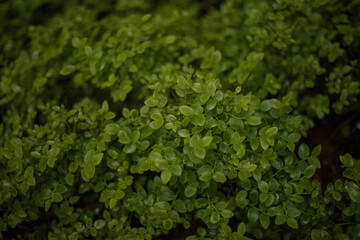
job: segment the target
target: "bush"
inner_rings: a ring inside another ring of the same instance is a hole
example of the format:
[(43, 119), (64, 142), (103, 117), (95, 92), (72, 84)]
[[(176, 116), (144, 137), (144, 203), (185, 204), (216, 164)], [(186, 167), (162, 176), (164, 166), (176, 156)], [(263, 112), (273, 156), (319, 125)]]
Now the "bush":
[(316, 180), (316, 170), (321, 168), (321, 145), (310, 149), (304, 139), (319, 120), (333, 114), (337, 116), (350, 116), (345, 134), (360, 128), (358, 113), (360, 106), (359, 41), (360, 1), (317, 0), (313, 1), (267, 0), (245, 1), (237, 0), (215, 1), (104, 1), (100, 4), (93, 0), (74, 1), (46, 0), (29, 1), (14, 0), (0, 2), (0, 74), (0, 135), (0, 236), (4, 239), (169, 239), (177, 232), (192, 228), (181, 236), (186, 239), (360, 239), (360, 161), (348, 153), (340, 156), (343, 178), (327, 184)]

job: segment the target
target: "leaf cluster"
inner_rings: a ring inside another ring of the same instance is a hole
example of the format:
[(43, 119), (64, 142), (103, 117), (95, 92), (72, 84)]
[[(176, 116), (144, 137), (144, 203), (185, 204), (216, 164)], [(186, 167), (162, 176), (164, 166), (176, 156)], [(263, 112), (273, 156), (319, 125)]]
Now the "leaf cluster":
[[(347, 154), (340, 157), (344, 178), (323, 187), (315, 178), (316, 170), (320, 168), (321, 145), (311, 149), (301, 140), (317, 118), (322, 118), (333, 110), (338, 114), (355, 113), (359, 107), (358, 97), (360, 93), (358, 61), (360, 27), (353, 24), (360, 18), (355, 9), (360, 7), (359, 1), (353, 0), (348, 2), (332, 0), (301, 1), (279, 0), (272, 3), (264, 0), (249, 1), (235, 0), (217, 1), (213, 4), (197, 1), (105, 1), (96, 7), (93, 0), (75, 1), (13, 1), (0, 2), (0, 115), (0, 237), (7, 237), (20, 226), (30, 226), (32, 231), (16, 232), (12, 238), (41, 239), (148, 239), (167, 234), (181, 225), (188, 230), (196, 219), (204, 224), (186, 239), (358, 239), (360, 230), (360, 161)], [(315, 95), (308, 93), (317, 88)]]

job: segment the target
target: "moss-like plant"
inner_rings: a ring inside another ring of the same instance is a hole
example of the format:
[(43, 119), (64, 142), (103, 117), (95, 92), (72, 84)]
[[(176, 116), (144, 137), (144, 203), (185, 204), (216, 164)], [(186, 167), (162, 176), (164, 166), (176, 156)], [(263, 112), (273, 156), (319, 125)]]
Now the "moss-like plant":
[(359, 41), (360, 1), (312, 0), (243, 1), (239, 0), (215, 1), (104, 1), (99, 5), (94, 0), (74, 1), (41, 0), (33, 1), (13, 0), (0, 2), (0, 136), (0, 239), (154, 239), (161, 235), (166, 237), (174, 228), (190, 228), (195, 221), (202, 222), (187, 240), (204, 239), (360, 239), (360, 161), (348, 154), (340, 157), (344, 178), (324, 186), (313, 178), (320, 167), (321, 145), (311, 149), (301, 139), (315, 123), (332, 111), (338, 114), (353, 114), (353, 121), (359, 108)]

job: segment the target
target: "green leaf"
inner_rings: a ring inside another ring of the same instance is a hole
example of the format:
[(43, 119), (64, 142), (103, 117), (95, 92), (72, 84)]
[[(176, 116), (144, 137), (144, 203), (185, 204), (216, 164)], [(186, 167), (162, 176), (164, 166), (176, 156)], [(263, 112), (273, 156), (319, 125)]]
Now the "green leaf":
[(247, 120), (247, 122), (249, 125), (256, 126), (261, 124), (261, 118), (257, 116), (250, 116)]
[(216, 91), (216, 86), (214, 82), (209, 82), (207, 86), (207, 91), (210, 95), (214, 95)]
[(125, 192), (119, 189), (118, 188), (115, 194), (116, 199), (120, 200), (121, 199), (125, 196)]
[(269, 190), (269, 186), (265, 181), (261, 180), (258, 184), (259, 190), (264, 193), (267, 193)]
[(166, 230), (170, 230), (173, 226), (173, 221), (169, 218), (162, 221), (163, 225), (163, 226)]
[(154, 152), (154, 151), (149, 154), (149, 158), (153, 163), (154, 161), (155, 166), (162, 170), (163, 170), (167, 169), (168, 165), (168, 164), (167, 160), (163, 159), (161, 154), (157, 152)]
[(224, 210), (221, 211), (221, 216), (225, 218), (230, 218), (234, 216), (234, 213), (232, 211), (224, 209)]
[(164, 184), (167, 184), (171, 178), (171, 174), (172, 175), (170, 171), (168, 170), (163, 170), (161, 173), (161, 179)]
[(192, 123), (197, 126), (203, 126), (205, 123), (205, 118), (203, 114), (197, 114), (199, 115), (195, 115), (192, 120)]
[(92, 150), (88, 151), (85, 155), (84, 160), (85, 164), (91, 164), (92, 160), (92, 157), (95, 152), (93, 151), (95, 150)]
[(130, 138), (124, 130), (120, 130), (118, 133), (118, 141), (123, 144), (127, 144), (131, 143), (131, 139)]
[(281, 214), (279, 215), (277, 215), (275, 219), (275, 224), (277, 225), (281, 225), (285, 223), (287, 219), (285, 215)]
[(39, 195), (39, 199), (42, 200), (46, 200), (50, 198), (51, 198), (52, 194), (52, 193), (51, 189), (47, 188), (46, 188), (42, 190)]
[(227, 206), (227, 203), (222, 201), (219, 202), (218, 201), (215, 205), (215, 208), (219, 211), (220, 211), (224, 210)]
[(304, 171), (304, 175), (306, 178), (310, 178), (315, 174), (316, 170), (316, 166), (312, 165), (311, 165), (307, 167), (306, 167)]
[(266, 99), (268, 100), (264, 100), (261, 104), (261, 110), (263, 111), (267, 111), (271, 110), (274, 106), (275, 104), (273, 100), (274, 99)]
[(111, 112), (107, 112), (104, 117), (107, 121), (108, 120), (112, 119), (116, 116), (115, 113)]
[(78, 232), (73, 232), (73, 233), (69, 235), (69, 240), (77, 240), (79, 236)]
[(261, 146), (264, 150), (268, 149), (269, 145), (267, 137), (260, 137), (260, 142)]
[(208, 182), (209, 181), (212, 179), (212, 167), (209, 165), (204, 165), (200, 167), (197, 171), (198, 175), (199, 175), (199, 179), (202, 181)]
[(188, 106), (180, 106), (179, 109), (181, 113), (185, 116), (190, 117), (194, 115), (194, 111), (193, 108), (192, 108)]
[(63, 68), (62, 69), (60, 72), (61, 75), (68, 75), (75, 71), (76, 69), (77, 68), (73, 65), (68, 65)]
[(195, 134), (191, 137), (190, 142), (190, 147), (194, 148), (198, 146), (199, 145), (201, 140), (199, 135), (197, 134)]
[(246, 226), (244, 222), (242, 222), (238, 225), (237, 230), (241, 235), (244, 235), (246, 232)]
[(164, 120), (162, 114), (160, 113), (155, 112), (150, 115), (150, 118), (154, 120), (154, 121), (150, 123), (150, 127), (154, 129), (158, 129), (164, 124)]
[(299, 146), (298, 153), (298, 154), (301, 159), (305, 159), (305, 158), (309, 157), (310, 154), (310, 150), (308, 146), (304, 143), (303, 143)]
[(255, 164), (249, 164), (245, 166), (244, 169), (246, 171), (251, 172), (257, 169), (257, 165)]
[(106, 125), (104, 129), (104, 132), (110, 135), (116, 135), (114, 134), (118, 133), (119, 127), (117, 124), (113, 123), (110, 123)]
[(106, 190), (103, 190), (100, 196), (100, 201), (103, 202), (111, 198), (115, 197), (115, 195), (116, 191), (114, 190), (104, 189)]
[(213, 139), (213, 137), (211, 136), (206, 136), (201, 139), (201, 143), (200, 143), (202, 147), (206, 147), (210, 145)]
[(90, 231), (90, 233), (94, 238), (97, 234), (97, 230), (93, 227), (91, 227), (89, 233)]
[(209, 99), (211, 95), (208, 93), (204, 93), (200, 95), (200, 101), (203, 102), (207, 102)]
[(210, 221), (213, 225), (214, 224), (218, 223), (220, 219), (220, 215), (219, 212), (216, 211), (212, 212), (212, 213), (210, 217)]
[(100, 164), (103, 157), (103, 153), (98, 153), (92, 156), (92, 165), (96, 166)]
[(73, 173), (77, 171), (78, 167), (78, 161), (73, 161), (75, 162), (71, 162), (69, 166), (69, 171), (71, 171)]
[(250, 145), (253, 151), (254, 151), (258, 148), (259, 144), (259, 140), (257, 138), (253, 138), (251, 139), (250, 140)]
[(220, 183), (225, 183), (226, 181), (226, 177), (224, 173), (219, 171), (216, 171), (213, 176), (213, 180)]
[(190, 132), (186, 129), (182, 129), (178, 131), (178, 133), (181, 137), (185, 138), (190, 136)]
[(114, 208), (118, 200), (115, 198), (111, 198), (109, 202), (109, 208), (112, 209)]
[(226, 224), (222, 224), (221, 227), (221, 229), (225, 236), (229, 236), (232, 232), (232, 230), (230, 226)]
[(353, 208), (349, 207), (345, 207), (347, 208), (343, 209), (342, 213), (346, 216), (350, 217), (354, 215), (354, 211)]
[(197, 187), (194, 185), (190, 185), (192, 184), (188, 185), (187, 186), (185, 189), (184, 193), (186, 197), (191, 197), (195, 195), (197, 191)]
[(50, 158), (47, 160), (47, 164), (50, 168), (54, 168), (55, 162), (56, 159), (54, 158)]
[(106, 222), (104, 220), (100, 219), (96, 220), (94, 223), (94, 227), (99, 230), (100, 229), (101, 229), (105, 226)]
[(248, 219), (251, 223), (254, 223), (258, 221), (259, 216), (259, 212), (258, 210), (254, 208), (250, 208), (248, 211), (247, 215)]
[(109, 108), (108, 103), (105, 99), (102, 104), (102, 106), (101, 111), (105, 113), (106, 112), (110, 111), (109, 110)]
[(87, 56), (91, 56), (93, 53), (93, 51), (91, 47), (89, 46), (85, 46), (84, 51), (85, 49), (85, 55)]
[(262, 175), (262, 173), (260, 169), (259, 168), (255, 170), (255, 172), (254, 170), (252, 174), (254, 179), (258, 182), (261, 181)]
[(287, 210), (287, 215), (292, 218), (295, 218), (301, 215), (301, 211), (298, 209), (294, 207), (288, 207)]
[(319, 145), (315, 147), (312, 151), (311, 155), (315, 157), (319, 155), (321, 152), (322, 147), (323, 146)]
[(321, 232), (323, 232), (319, 229), (313, 229), (311, 232), (311, 239), (314, 240), (322, 240), (323, 238), (321, 236)]
[(132, 132), (131, 137), (131, 141), (134, 143), (138, 143), (140, 138), (140, 131), (138, 130), (136, 130)]
[(70, 186), (72, 186), (74, 181), (74, 175), (72, 173), (68, 173), (65, 178), (65, 182)]
[(95, 166), (91, 165), (87, 165), (86, 167), (85, 165), (85, 173), (87, 177), (91, 179), (94, 175), (95, 173)]
[(134, 73), (138, 71), (138, 67), (134, 64), (131, 64), (128, 69), (130, 73), (131, 72)]
[(173, 205), (174, 210), (175, 210), (181, 213), (185, 213), (187, 212), (187, 208), (185, 204), (181, 199), (177, 199), (174, 203), (174, 207)]
[(95, 192), (99, 192), (103, 190), (105, 188), (106, 184), (103, 182), (98, 182), (95, 186), (94, 190)]
[(291, 196), (291, 200), (295, 202), (300, 203), (304, 202), (304, 197), (300, 195), (296, 194)]
[(293, 133), (289, 134), (289, 136), (287, 137), (288, 141), (292, 142), (290, 143), (295, 143), (299, 141), (301, 137), (302, 136), (298, 133)]
[(81, 46), (82, 42), (78, 37), (73, 37), (71, 42), (73, 47), (75, 48), (79, 48)]
[(180, 165), (176, 164), (177, 165), (171, 165), (169, 168), (169, 169), (172, 173), (173, 174), (176, 176), (181, 176), (182, 172), (182, 169)]
[(259, 217), (260, 223), (264, 229), (267, 229), (269, 227), (270, 223), (270, 217), (266, 214), (261, 213)]
[(65, 193), (67, 191), (67, 187), (65, 185), (58, 183), (55, 188), (55, 191), (59, 192), (61, 194)]
[(278, 128), (276, 127), (272, 127), (270, 128), (266, 131), (266, 135), (271, 136), (275, 136), (277, 134), (278, 130)]
[(356, 203), (360, 203), (360, 190), (359, 188), (355, 183), (351, 182), (349, 183), (347, 183), (345, 187), (346, 191), (349, 193), (350, 199)]
[(287, 145), (286, 145), (288, 149), (292, 152), (295, 150), (295, 144), (293, 143), (289, 143), (291, 142), (287, 143)]
[(205, 158), (206, 154), (206, 150), (204, 148), (200, 147), (196, 147), (195, 149), (194, 147), (194, 152), (195, 156), (202, 159)]
[(62, 201), (63, 199), (62, 195), (61, 194), (56, 192), (57, 193), (53, 193), (52, 196), (52, 200), (57, 203)]
[(340, 156), (340, 160), (342, 164), (346, 167), (352, 167), (354, 163), (354, 160), (351, 155), (347, 153), (348, 154), (343, 155), (345, 156)]
[(33, 167), (31, 166), (29, 166), (25, 169), (24, 174), (24, 178), (27, 178), (25, 179), (32, 177), (33, 177)]
[(342, 198), (342, 197), (341, 193), (340, 193), (336, 191), (334, 192), (333, 192), (332, 196), (336, 201), (340, 201)]
[(246, 206), (247, 202), (247, 199), (246, 199), (248, 195), (247, 191), (243, 190), (242, 190), (238, 192), (235, 199), (237, 204), (243, 205), (245, 204)]
[(176, 36), (170, 35), (168, 37), (167, 35), (164, 39), (164, 43), (167, 44), (171, 44), (175, 42), (177, 38)]
[(36, 185), (36, 181), (34, 177), (29, 177), (26, 182), (28, 182), (26, 183), (30, 186), (35, 186)]
[(295, 218), (288, 218), (287, 221), (287, 225), (292, 228), (294, 229), (298, 229), (298, 224)]
[(52, 199), (48, 199), (50, 200), (46, 200), (45, 203), (45, 211), (47, 212), (49, 209), (53, 201)]
[(39, 152), (35, 151), (31, 152), (30, 151), (30, 155), (35, 158), (40, 158), (41, 156), (41, 154)]
[(249, 178), (247, 177), (249, 176), (248, 171), (243, 170), (239, 170), (238, 173), (238, 178), (242, 181), (244, 181)]
[(182, 89), (187, 89), (191, 87), (191, 80), (186, 78), (183, 76), (178, 76), (177, 78), (177, 82), (178, 86)]
[(136, 145), (133, 143), (129, 144), (128, 144), (124, 146), (123, 151), (125, 153), (130, 154), (135, 152), (136, 150)]

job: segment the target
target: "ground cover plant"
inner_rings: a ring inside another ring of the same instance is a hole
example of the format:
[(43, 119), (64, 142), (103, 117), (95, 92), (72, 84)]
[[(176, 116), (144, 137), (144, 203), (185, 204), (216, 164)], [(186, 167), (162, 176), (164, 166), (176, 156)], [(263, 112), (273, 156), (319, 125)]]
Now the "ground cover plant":
[(209, 239), (360, 239), (360, 129), (359, 74), (360, 0), (319, 0), (259, 0), (249, 1), (237, 0), (181, 1), (109, 0), (105, 1), (81, 0), (6, 0), (0, 3), (0, 239)]

